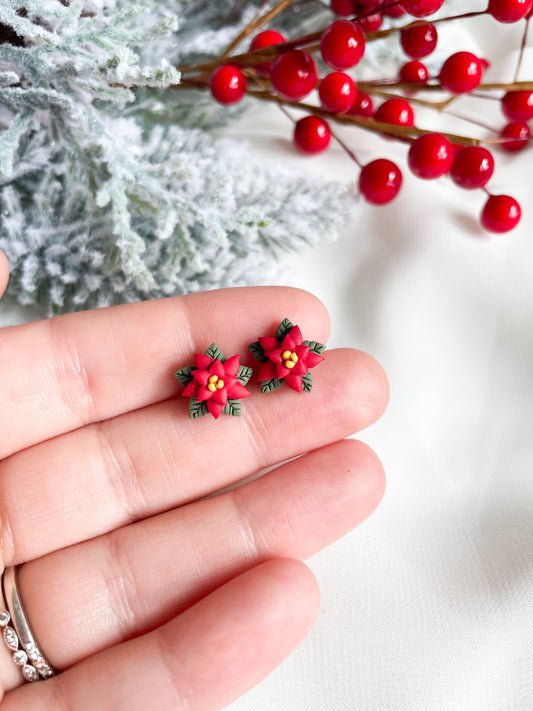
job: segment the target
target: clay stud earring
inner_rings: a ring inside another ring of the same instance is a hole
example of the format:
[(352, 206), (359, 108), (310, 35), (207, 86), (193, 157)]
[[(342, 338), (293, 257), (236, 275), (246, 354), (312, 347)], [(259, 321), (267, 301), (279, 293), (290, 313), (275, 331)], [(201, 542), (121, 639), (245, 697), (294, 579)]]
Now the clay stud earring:
[(260, 368), (258, 379), (261, 383), (261, 392), (266, 393), (280, 388), (284, 383), (297, 392), (311, 392), (313, 384), (313, 378), (309, 370), (324, 360), (322, 353), (326, 346), (315, 341), (304, 341), (299, 327), (291, 323), (289, 319), (285, 318), (277, 329), (274, 336), (260, 337), (258, 341), (251, 344), (248, 347), (255, 359), (264, 365)]
[(253, 369), (239, 364), (240, 355), (235, 355), (227, 359), (214, 342), (204, 354), (195, 354), (195, 364), (181, 369), (175, 372), (175, 376), (185, 388), (181, 396), (190, 398), (189, 407), (190, 418), (194, 419), (204, 416), (209, 412), (216, 420), (221, 413), (234, 416), (241, 416), (241, 399), (251, 395), (250, 391), (245, 387), (253, 373)]

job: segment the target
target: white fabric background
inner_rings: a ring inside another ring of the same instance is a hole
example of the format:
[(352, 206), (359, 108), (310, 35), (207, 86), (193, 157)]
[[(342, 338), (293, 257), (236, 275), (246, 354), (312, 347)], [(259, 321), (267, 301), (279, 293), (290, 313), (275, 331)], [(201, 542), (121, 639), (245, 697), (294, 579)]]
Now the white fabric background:
[[(476, 222), (485, 198), (481, 191), (462, 191), (446, 179), (424, 183), (407, 174), (401, 196), (387, 208), (361, 206), (360, 217), (337, 242), (288, 259), (289, 283), (313, 291), (328, 305), (332, 319), (331, 346), (349, 346), (367, 350), (383, 364), (390, 378), (391, 398), (387, 415), (361, 436), (379, 453), (389, 478), (385, 499), (376, 513), (357, 530), (309, 561), (322, 589), (321, 613), (312, 634), (276, 672), (231, 707), (232, 711), (527, 711), (533, 710), (533, 156), (532, 148), (513, 158), (496, 149), (497, 170), (489, 186), (495, 193), (509, 193), (521, 200), (524, 216), (520, 227), (506, 235), (487, 235)], [(261, 107), (234, 131), (247, 136), (265, 160), (289, 162), (313, 172), (352, 182), (356, 180), (356, 168), (338, 148), (314, 159), (292, 155), (285, 142), (291, 132), (286, 118)], [(454, 25), (447, 45), (479, 52), (494, 63), (487, 80), (510, 80), (514, 70), (519, 31), (484, 20)], [(364, 162), (384, 154), (403, 162), (404, 148), (346, 130), (343, 134)], [(480, 102), (469, 106), (483, 121), (504, 125), (497, 103)], [(435, 115), (418, 111), (421, 126), (435, 126)], [(521, 79), (533, 76), (530, 49)], [(453, 129), (473, 135), (468, 123), (456, 122)]]
[[(322, 587), (321, 612), (313, 632), (295, 653), (265, 681), (229, 708), (235, 711), (531, 711), (533, 707), (533, 147), (515, 158), (497, 152), (497, 171), (490, 185), (494, 192), (510, 192), (520, 200), (525, 211), (521, 227), (506, 235), (487, 235), (476, 225), (484, 194), (461, 191), (446, 179), (423, 183), (406, 174), (401, 197), (385, 209), (361, 205), (360, 216), (337, 243), (286, 258), (286, 282), (313, 291), (328, 305), (332, 319), (331, 347), (350, 346), (367, 350), (385, 365), (391, 384), (391, 402), (385, 417), (361, 436), (379, 452), (388, 474), (388, 489), (380, 509), (355, 531), (308, 562)], [(349, 182), (356, 181), (356, 168), (338, 148), (316, 158), (299, 157), (287, 149), (290, 125), (276, 109), (262, 106), (224, 133), (246, 138), (263, 161), (280, 161)], [(493, 60), (492, 79), (513, 76), (517, 28), (498, 27), (498, 43), (489, 24), (480, 22), (466, 29), (454, 27), (454, 41)], [(347, 131), (343, 133), (365, 161), (384, 154), (401, 161), (406, 148)], [(13, 306), (2, 311), (2, 324), (28, 319), (34, 314)], [(503, 123), (495, 105), (483, 119)], [(531, 56), (522, 76), (533, 76)], [(426, 126), (435, 116), (421, 113)]]

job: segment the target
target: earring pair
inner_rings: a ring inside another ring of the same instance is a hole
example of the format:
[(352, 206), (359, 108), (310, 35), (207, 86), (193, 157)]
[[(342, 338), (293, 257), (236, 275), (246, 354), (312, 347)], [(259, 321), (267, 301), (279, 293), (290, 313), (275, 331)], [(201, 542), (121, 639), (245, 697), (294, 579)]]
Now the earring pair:
[[(241, 416), (241, 400), (253, 394), (246, 387), (254, 372), (253, 368), (240, 364), (239, 354), (227, 358), (216, 344), (212, 343), (204, 354), (194, 354), (195, 364), (175, 371), (175, 376), (184, 387), (182, 396), (190, 398), (189, 407), (189, 416), (195, 419), (210, 413), (216, 420), (221, 414)], [(313, 384), (312, 374), (308, 371), (324, 360), (322, 353), (326, 346), (316, 341), (304, 341), (299, 327), (285, 317), (277, 328), (274, 335), (262, 337), (247, 346), (253, 356), (261, 365), (258, 375), (262, 394), (277, 390), (284, 384), (297, 392), (311, 392)]]

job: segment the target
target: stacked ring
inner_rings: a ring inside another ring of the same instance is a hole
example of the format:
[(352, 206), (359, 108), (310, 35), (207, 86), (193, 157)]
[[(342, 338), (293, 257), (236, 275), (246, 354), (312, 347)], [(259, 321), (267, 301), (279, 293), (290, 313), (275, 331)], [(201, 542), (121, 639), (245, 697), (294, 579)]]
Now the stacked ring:
[(43, 654), (36, 640), (26, 616), (20, 599), (17, 582), (17, 573), (16, 566), (10, 566), (4, 570), (0, 587), (0, 626), (3, 630), (2, 634), (5, 644), (11, 653), (15, 664), (20, 667), (22, 675), (26, 681), (33, 682), (54, 676), (56, 672)]

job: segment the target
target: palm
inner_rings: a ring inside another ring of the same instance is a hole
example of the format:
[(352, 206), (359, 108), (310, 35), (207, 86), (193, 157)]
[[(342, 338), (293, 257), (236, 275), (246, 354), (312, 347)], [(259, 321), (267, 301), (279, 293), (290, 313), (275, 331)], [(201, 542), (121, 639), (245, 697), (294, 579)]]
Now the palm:
[[(383, 479), (378, 460), (362, 443), (340, 440), (378, 417), (385, 405), (387, 386), (381, 370), (368, 356), (352, 350), (330, 351), (318, 369), (312, 395), (299, 395), (285, 388), (274, 394), (247, 398), (242, 418), (190, 420), (171, 373), (215, 340), (233, 354), (287, 314), (316, 338), (326, 341), (328, 325), (324, 309), (308, 294), (283, 289), (227, 290), (91, 312), (4, 330), (0, 335), (1, 406), (0, 411), (0, 543), (4, 566), (18, 564), (21, 595), (36, 636), (50, 660), (62, 673), (48, 681), (20, 686), (19, 673), (3, 646), (0, 652), (0, 677), (5, 681), (1, 711), (76, 709), (220, 709), (261, 679), (290, 652), (308, 630), (316, 615), (317, 593), (313, 576), (298, 560), (311, 555), (352, 528), (372, 511), (382, 495)], [(264, 468), (305, 454), (234, 490), (210, 498), (204, 497)]]

